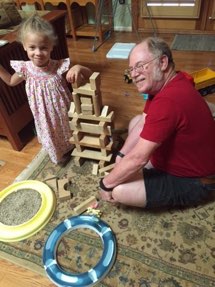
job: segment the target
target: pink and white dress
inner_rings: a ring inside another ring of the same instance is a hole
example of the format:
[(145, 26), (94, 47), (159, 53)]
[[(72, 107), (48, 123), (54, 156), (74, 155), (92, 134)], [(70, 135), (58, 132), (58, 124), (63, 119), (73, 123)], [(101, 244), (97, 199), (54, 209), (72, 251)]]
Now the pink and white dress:
[(70, 59), (55, 60), (51, 59), (46, 67), (37, 67), (30, 61), (20, 61), (14, 60), (10, 61), (11, 66), (17, 73), (21, 73), (24, 77), (26, 81), (25, 88), (31, 110), (34, 117), (35, 125), (39, 142), (41, 143), (43, 147), (48, 153), (52, 162), (56, 164), (60, 162), (64, 154), (70, 151), (72, 147), (69, 141), (71, 134), (69, 123), (68, 112), (71, 100), (71, 93), (69, 90), (66, 82), (62, 75), (65, 72), (69, 69)]

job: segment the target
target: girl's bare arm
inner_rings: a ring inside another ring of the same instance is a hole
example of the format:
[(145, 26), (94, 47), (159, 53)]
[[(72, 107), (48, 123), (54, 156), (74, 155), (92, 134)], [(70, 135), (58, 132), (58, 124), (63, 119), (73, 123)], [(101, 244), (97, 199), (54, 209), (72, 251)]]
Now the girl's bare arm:
[(11, 86), (15, 86), (22, 82), (24, 79), (23, 75), (20, 73), (15, 73), (12, 75), (6, 70), (5, 69), (5, 68), (0, 65), (0, 77), (7, 85)]

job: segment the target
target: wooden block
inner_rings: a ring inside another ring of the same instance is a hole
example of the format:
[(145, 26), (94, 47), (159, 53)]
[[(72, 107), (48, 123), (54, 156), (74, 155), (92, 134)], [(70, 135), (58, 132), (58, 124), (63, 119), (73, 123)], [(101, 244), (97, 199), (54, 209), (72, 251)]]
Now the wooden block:
[(108, 112), (109, 108), (109, 106), (103, 106), (103, 108), (101, 114), (102, 117), (107, 117)]
[(81, 107), (79, 95), (73, 91), (72, 94), (73, 100), (75, 105), (75, 109), (78, 114), (82, 113), (81, 112)]
[(75, 139), (73, 135), (70, 139), (70, 142), (71, 144), (80, 145), (84, 147), (89, 147), (98, 149), (105, 148), (105, 150), (110, 151), (112, 151), (113, 147), (113, 142), (111, 141), (105, 146), (103, 146), (101, 145), (99, 137), (96, 135), (84, 135), (83, 133), (83, 137), (78, 140), (78, 138)]
[(81, 104), (81, 109), (87, 111), (89, 110), (90, 111), (94, 110), (93, 109), (93, 105), (91, 104)]
[(53, 179), (57, 180), (58, 178), (58, 176), (50, 174), (51, 175), (46, 176), (44, 180), (42, 181), (46, 182), (49, 181)]
[(73, 121), (71, 121), (70, 124), (70, 126), (72, 130), (77, 129), (82, 132), (96, 134), (104, 134), (111, 135), (111, 129), (109, 125), (109, 127), (105, 124), (106, 125), (98, 124), (100, 125), (96, 124), (88, 123), (84, 122), (80, 122), (78, 126), (77, 124), (75, 125), (74, 126)]
[(80, 99), (81, 103), (84, 104), (92, 104), (92, 97), (86, 96), (81, 96)]
[(79, 143), (79, 141), (83, 138), (84, 134), (83, 133), (78, 131), (74, 131), (73, 133), (73, 137), (75, 142)]
[(79, 126), (79, 122), (78, 118), (73, 118), (72, 121), (69, 122), (69, 123), (71, 130), (76, 130)]
[(75, 156), (74, 161), (76, 166), (80, 167), (80, 166), (84, 163), (85, 159), (80, 157), (81, 156)]
[(96, 91), (91, 89), (90, 84), (88, 83), (76, 89), (75, 87), (73, 90), (73, 92), (80, 95), (85, 95), (92, 96), (96, 94)]
[(92, 150), (88, 149), (83, 150), (82, 152), (78, 152), (76, 148), (75, 148), (72, 153), (72, 156), (77, 156), (82, 158), (86, 158), (96, 160), (100, 160), (110, 162), (112, 157), (112, 154), (110, 154), (107, 156), (103, 156), (101, 152), (101, 151)]
[(74, 102), (71, 102), (70, 107), (68, 114), (71, 118), (72, 117), (75, 111), (75, 106)]
[(51, 175), (51, 174), (47, 176), (46, 176), (44, 180), (42, 181), (45, 182), (47, 184), (56, 191), (57, 189), (58, 191), (58, 177), (55, 175)]
[(78, 152), (83, 152), (84, 148), (82, 146), (78, 144), (75, 145)]
[(75, 112), (73, 115), (74, 119), (75, 118), (86, 120), (91, 120), (96, 121), (94, 120), (101, 121), (102, 121), (110, 123), (113, 121), (114, 113), (113, 111), (109, 113), (107, 117), (104, 117), (100, 115), (98, 117), (94, 115), (84, 115), (81, 113), (79, 114)]
[(99, 140), (97, 135), (84, 135), (81, 141), (80, 140), (81, 145), (94, 148), (98, 148), (100, 147), (99, 144)]
[(101, 152), (102, 156), (108, 156), (109, 152), (105, 149), (101, 149)]
[(108, 144), (110, 141), (108, 136), (104, 135), (100, 135), (99, 140), (100, 146), (103, 148), (105, 148)]
[(99, 173), (102, 173), (110, 170), (114, 168), (115, 164), (114, 162), (113, 164), (111, 164), (107, 166), (103, 167), (99, 169)]
[(101, 110), (101, 106), (102, 106), (101, 102), (101, 98), (100, 95), (96, 95), (92, 97), (93, 103), (93, 105), (95, 113), (96, 116), (100, 116)]
[(98, 164), (93, 164), (93, 168), (92, 173), (93, 175), (97, 175), (98, 173), (98, 166), (99, 168)]
[(78, 215), (82, 213), (87, 210), (87, 208), (97, 203), (97, 198), (96, 200), (95, 196), (91, 196), (90, 198), (86, 200), (76, 207), (74, 209), (74, 214)]
[(96, 72), (94, 72), (89, 79), (90, 81), (90, 85), (92, 90), (99, 90), (100, 88), (101, 80), (100, 73)]
[(69, 182), (67, 178), (63, 179), (60, 179), (58, 180), (59, 198), (60, 201), (65, 201), (71, 199), (71, 195), (70, 191), (66, 190), (66, 185), (70, 183)]
[(93, 111), (87, 110), (82, 110), (82, 114), (87, 115), (93, 115), (95, 113)]
[(99, 163), (99, 167), (101, 168), (105, 167), (106, 162), (104, 160), (100, 160)]

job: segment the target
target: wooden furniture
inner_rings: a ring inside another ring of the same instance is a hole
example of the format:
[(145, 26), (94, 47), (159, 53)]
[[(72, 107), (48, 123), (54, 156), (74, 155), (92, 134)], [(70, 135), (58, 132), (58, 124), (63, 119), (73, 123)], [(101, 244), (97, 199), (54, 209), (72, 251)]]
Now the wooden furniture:
[[(210, 34), (214, 34), (215, 28), (215, 1), (213, 0), (203, 1), (199, 0), (193, 1), (194, 6), (182, 6), (184, 5), (172, 6), (148, 6), (150, 13), (146, 10), (146, 4), (150, 4), (150, 2), (165, 2), (161, 1), (131, 0), (133, 24), (139, 32), (146, 33), (152, 33), (155, 26), (158, 34), (162, 33), (164, 34), (169, 33), (179, 33), (186, 34), (193, 34), (191, 33), (200, 34), (205, 33)], [(171, 1), (164, 1), (167, 2), (173, 2)]]
[[(28, 104), (24, 83), (22, 83), (14, 87), (10, 87), (5, 84), (1, 79), (0, 82), (0, 135), (7, 137), (11, 144), (14, 149), (19, 151), (24, 147), (25, 143), (21, 137), (21, 132), (33, 119), (31, 111)], [(55, 59), (67, 58), (69, 56), (68, 51), (65, 33), (63, 27), (65, 27), (65, 11), (59, 11), (55, 10), (47, 13), (44, 17), (46, 20), (50, 21), (53, 25), (59, 40), (59, 44), (55, 47), (52, 54), (52, 58)], [(7, 70), (12, 73), (15, 71), (10, 67), (10, 60), (28, 60), (27, 56), (21, 44), (15, 41), (16, 37), (16, 32), (12, 32), (0, 38), (10, 41), (7, 45), (0, 47), (0, 64)]]
[[(46, 6), (47, 8), (49, 3), (52, 6), (58, 7), (56, 8), (60, 10), (62, 9), (63, 11), (63, 9), (67, 12), (66, 17), (66, 22), (68, 22), (68, 25), (66, 24), (67, 31), (66, 32), (67, 35), (72, 35), (75, 40), (75, 33), (73, 21), (72, 12), (70, 7), (69, 0), (40, 0), (43, 1), (44, 9), (46, 9)], [(48, 9), (49, 11), (49, 8)]]
[(22, 9), (22, 6), (26, 4), (35, 5), (35, 7), (39, 10), (44, 10), (44, 5), (43, 0), (16, 0), (16, 4), (19, 9)]
[[(69, 28), (67, 34), (72, 36), (74, 40), (77, 40), (77, 37), (85, 36), (86, 37), (97, 37), (101, 41), (103, 40), (105, 33), (111, 30), (113, 25), (112, 8), (112, 1), (108, 0), (16, 0), (17, 6), (21, 9), (24, 4), (34, 4), (36, 8), (42, 10), (46, 9), (48, 3), (53, 6), (57, 6), (57, 9), (60, 9), (60, 5), (64, 4), (67, 15), (67, 19)], [(88, 5), (93, 5), (95, 10), (95, 15), (94, 24), (90, 24), (89, 21), (86, 7)], [(105, 23), (103, 23), (103, 18), (105, 18)]]
[[(82, 23), (76, 26), (75, 21), (77, 21), (75, 13), (72, 13), (72, 25), (73, 25), (72, 29), (74, 32), (73, 38), (76, 40), (78, 36), (93, 37), (98, 37), (99, 41), (102, 41), (104, 37), (105, 33), (111, 30), (113, 25), (112, 8), (112, 1), (108, 0), (78, 0), (80, 1), (74, 0), (69, 0), (70, 6), (72, 10), (76, 9), (77, 12), (78, 6), (80, 10), (79, 13), (81, 12)], [(88, 17), (86, 10), (86, 5), (90, 4), (89, 3), (93, 4), (95, 8), (95, 24), (89, 24)], [(103, 21), (102, 17), (105, 17), (107, 22), (108, 23), (102, 23)]]

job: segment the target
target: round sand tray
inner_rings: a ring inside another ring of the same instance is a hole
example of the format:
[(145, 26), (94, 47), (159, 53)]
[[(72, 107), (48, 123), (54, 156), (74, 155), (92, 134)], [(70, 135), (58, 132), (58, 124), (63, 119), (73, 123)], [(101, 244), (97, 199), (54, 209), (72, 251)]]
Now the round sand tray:
[[(23, 222), (19, 224), (10, 224), (2, 223), (7, 221), (0, 220), (0, 241), (9, 242), (21, 241), (33, 235), (43, 228), (47, 224), (51, 218), (55, 210), (56, 206), (56, 198), (54, 193), (47, 185), (42, 182), (34, 180), (27, 180), (25, 181), (18, 182), (9, 186), (0, 192), (0, 209), (4, 202), (12, 196), (14, 195), (18, 195), (18, 193), (28, 191), (32, 192), (32, 199), (33, 197), (33, 192), (38, 194), (40, 199), (40, 204), (36, 213), (31, 216), (28, 220)], [(18, 215), (19, 210), (16, 214)], [(4, 216), (7, 217), (7, 214)], [(10, 207), (13, 208), (13, 206)]]

